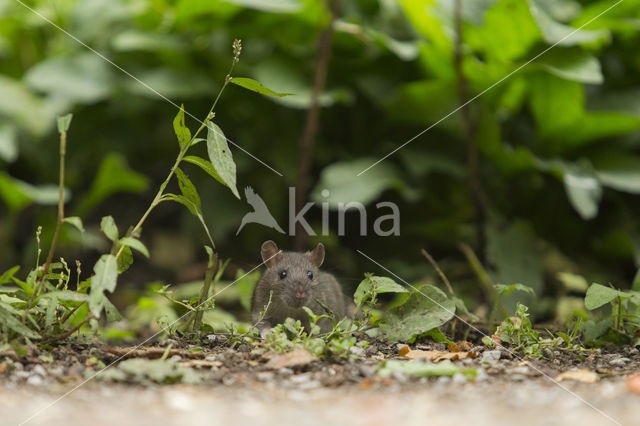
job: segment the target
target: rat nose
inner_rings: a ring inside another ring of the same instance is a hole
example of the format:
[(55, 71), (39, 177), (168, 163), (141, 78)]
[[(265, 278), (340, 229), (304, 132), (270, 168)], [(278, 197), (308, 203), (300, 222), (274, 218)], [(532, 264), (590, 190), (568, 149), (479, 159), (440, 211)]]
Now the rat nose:
[(305, 298), (305, 294), (304, 290), (300, 289), (297, 289), (295, 292), (295, 298), (300, 300)]

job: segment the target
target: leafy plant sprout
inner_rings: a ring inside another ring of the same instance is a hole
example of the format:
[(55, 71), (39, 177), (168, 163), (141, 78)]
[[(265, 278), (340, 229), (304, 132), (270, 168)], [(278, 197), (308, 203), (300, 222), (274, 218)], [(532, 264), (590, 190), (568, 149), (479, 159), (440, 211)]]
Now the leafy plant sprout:
[[(154, 198), (141, 218), (128, 234), (128, 236), (135, 236), (139, 231), (153, 209), (159, 204), (164, 201), (175, 201), (185, 204), (193, 212), (192, 208), (197, 207), (195, 211), (203, 226), (211, 244), (215, 249), (215, 243), (199, 209), (199, 199), (179, 198), (172, 194), (164, 194), (165, 189), (173, 176), (177, 171), (187, 152), (195, 143), (200, 142), (197, 138), (204, 128), (207, 127), (215, 116), (214, 110), (224, 90), (232, 79), (232, 74), (235, 66), (239, 61), (242, 48), (241, 41), (237, 39), (233, 41), (233, 57), (231, 66), (225, 78), (224, 82), (215, 99), (205, 119), (195, 133), (191, 137), (189, 129), (184, 125), (184, 110), (182, 106), (174, 121), (174, 128), (180, 144), (180, 150), (175, 162), (166, 178), (160, 187)], [(208, 166), (211, 164), (200, 158), (204, 163), (198, 164), (210, 173), (214, 170), (213, 166), (205, 168), (203, 166)], [(183, 175), (178, 173), (178, 178), (183, 185), (187, 185), (191, 182)], [(119, 257), (124, 249), (123, 245), (118, 251), (116, 257)], [(212, 132), (216, 132), (215, 128)]]

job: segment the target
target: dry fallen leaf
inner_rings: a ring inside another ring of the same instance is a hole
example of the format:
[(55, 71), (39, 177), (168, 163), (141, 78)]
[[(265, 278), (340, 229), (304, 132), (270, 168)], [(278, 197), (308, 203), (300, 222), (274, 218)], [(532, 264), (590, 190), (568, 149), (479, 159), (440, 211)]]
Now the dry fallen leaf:
[(282, 354), (273, 355), (266, 364), (266, 367), (273, 369), (288, 368), (305, 365), (315, 361), (317, 358), (307, 351), (303, 349), (296, 349), (294, 351)]
[(467, 351), (471, 350), (473, 346), (470, 342), (466, 341), (458, 341), (457, 343), (453, 343), (449, 344), (447, 349), (451, 352), (456, 352)]
[(628, 391), (638, 394), (640, 394), (640, 373), (636, 373), (627, 377), (626, 382), (626, 386)]
[(7, 369), (8, 364), (7, 363), (3, 363), (1, 364), (0, 365), (0, 374), (3, 374)]
[(437, 362), (443, 360), (454, 360), (459, 359), (474, 358), (477, 354), (474, 352), (453, 352), (433, 350), (428, 351), (418, 350), (405, 350), (405, 346), (399, 350), (399, 355), (413, 360), (424, 358), (425, 360)]
[(574, 370), (566, 371), (562, 373), (555, 377), (555, 381), (571, 380), (578, 381), (584, 383), (594, 383), (598, 381), (599, 377), (597, 373), (593, 371), (586, 369), (581, 369), (579, 370)]
[(398, 355), (403, 356), (407, 356), (405, 355), (411, 351), (411, 350), (408, 345), (405, 345), (401, 347), (398, 352)]

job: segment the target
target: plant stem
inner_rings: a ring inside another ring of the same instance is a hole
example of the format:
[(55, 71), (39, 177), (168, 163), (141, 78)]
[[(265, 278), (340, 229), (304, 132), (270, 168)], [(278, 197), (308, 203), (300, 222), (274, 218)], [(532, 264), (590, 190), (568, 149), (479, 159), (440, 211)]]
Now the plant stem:
[(209, 292), (212, 280), (215, 275), (218, 268), (218, 257), (217, 253), (213, 253), (210, 257), (208, 264), (207, 270), (205, 274), (205, 278), (203, 286), (201, 289), (199, 300), (194, 313), (193, 314), (193, 322), (192, 329), (195, 334), (198, 330), (202, 321), (203, 311), (201, 308), (204, 303), (208, 300), (209, 296)]
[(90, 320), (94, 317), (90, 313), (84, 320), (74, 327), (66, 332), (58, 336), (53, 337), (45, 341), (40, 343), (42, 345), (49, 344), (59, 340), (62, 340), (67, 338), (77, 331)]
[[(304, 131), (300, 141), (299, 164), (295, 191), (296, 199), (296, 210), (299, 211), (305, 204), (310, 181), (310, 174), (312, 162), (312, 154), (318, 126), (319, 116), (319, 97), (323, 90), (325, 85), (331, 49), (331, 41), (334, 29), (334, 24), (338, 16), (341, 5), (341, 0), (334, 0), (329, 24), (323, 31), (319, 38), (317, 48), (318, 54), (311, 97), (311, 104), (307, 113)], [(308, 237), (301, 223), (296, 223), (294, 246), (295, 250), (303, 250), (307, 243)]]
[[(506, 317), (506, 310), (498, 294), (493, 286), (493, 282), (480, 261), (473, 251), (468, 245), (462, 243), (458, 246), (465, 256), (483, 289), (489, 301), (493, 306), (493, 311), (499, 310), (502, 317)], [(490, 318), (491, 323), (494, 318)]]
[(437, 272), (447, 287), (452, 297), (456, 297), (453, 289), (447, 277), (446, 276), (439, 267), (437, 263), (433, 257), (423, 248), (422, 247), (421, 252), (423, 255), (431, 264)]
[[(67, 142), (67, 130), (60, 133), (60, 143), (59, 152), (60, 156), (59, 163), (59, 187), (58, 210), (56, 227), (46, 260), (42, 270), (42, 281), (44, 278), (48, 272), (52, 262), (60, 231), (64, 218), (64, 191), (65, 169), (66, 144)], [(34, 290), (34, 296), (37, 296), (38, 285)]]
[(485, 220), (486, 218), (484, 196), (478, 172), (478, 152), (475, 135), (475, 128), (468, 103), (467, 82), (464, 74), (463, 63), (463, 36), (462, 13), (462, 0), (455, 0), (455, 25), (456, 39), (454, 56), (458, 87), (459, 102), (462, 106), (462, 112), (463, 126), (467, 144), (467, 162), (469, 182), (474, 219), (476, 230), (476, 236), (478, 247), (478, 256), (482, 264), (486, 264), (486, 245)]
[(616, 327), (618, 331), (622, 331), (622, 299), (619, 295), (618, 297), (618, 303), (617, 322)]

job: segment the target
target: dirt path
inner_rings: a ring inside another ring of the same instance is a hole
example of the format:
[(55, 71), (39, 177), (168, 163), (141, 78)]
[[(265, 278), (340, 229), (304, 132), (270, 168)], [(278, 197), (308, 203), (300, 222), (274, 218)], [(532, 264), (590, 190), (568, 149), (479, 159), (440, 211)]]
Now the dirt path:
[[(381, 367), (393, 363), (403, 366), (425, 366), (423, 360), (410, 361), (396, 345), (375, 344), (350, 357), (316, 358), (305, 352), (301, 359), (294, 354), (257, 353), (246, 345), (235, 347), (217, 343), (197, 348), (174, 340), (168, 350), (168, 343), (135, 349), (103, 346), (99, 344), (73, 344), (57, 346), (50, 351), (34, 351), (22, 356), (7, 352), (0, 355), (0, 425), (32, 424), (76, 426), (113, 425), (189, 425), (193, 424), (274, 425), (458, 425), (575, 425), (640, 424), (640, 388), (633, 391), (626, 378), (640, 371), (640, 350), (630, 347), (620, 347), (613, 351), (574, 353), (557, 352), (552, 360), (520, 360), (505, 352), (474, 345), (462, 359), (453, 359), (453, 368), (474, 371), (470, 377), (459, 372), (451, 376), (420, 378), (395, 370), (383, 377)], [(560, 373), (578, 370), (587, 375), (578, 381), (553, 382)], [(119, 361), (104, 374), (91, 380), (56, 402), (58, 398), (114, 361)], [(449, 355), (442, 344), (418, 345), (418, 349)], [(164, 375), (175, 369), (189, 373), (179, 378)], [(196, 382), (200, 384), (153, 384), (168, 381)], [(119, 359), (120, 354), (127, 354), (125, 362)], [(170, 358), (160, 360), (163, 353)]]
[[(452, 425), (459, 424), (488, 425), (603, 425), (615, 423), (560, 387), (541, 378), (515, 382), (489, 383), (454, 383), (449, 380), (430, 380), (423, 384), (394, 384), (387, 388), (363, 390), (359, 387), (304, 389), (309, 384), (302, 379), (297, 389), (274, 388), (268, 384), (217, 386), (170, 385), (147, 387), (90, 383), (42, 412), (26, 424), (39, 425), (165, 425), (219, 424), (248, 425), (404, 425)], [(579, 395), (623, 425), (638, 424), (640, 417), (640, 396), (627, 392), (622, 378), (593, 384), (567, 383), (567, 389)], [(0, 389), (1, 425), (19, 424), (38, 410), (52, 403), (65, 389), (43, 391), (26, 385), (15, 389)]]

